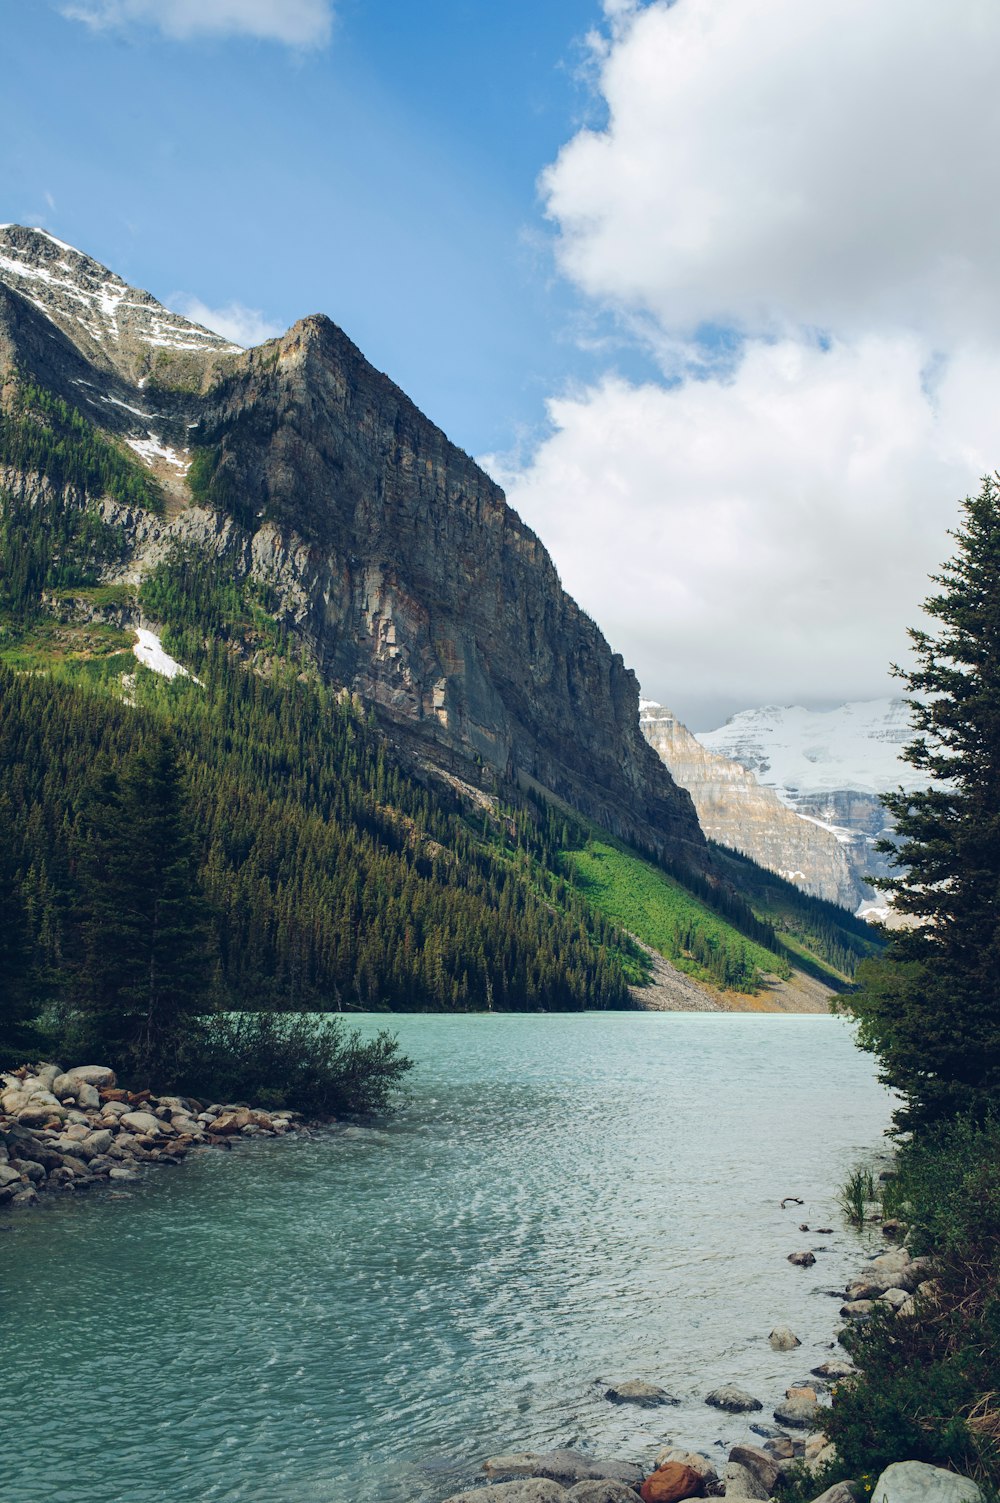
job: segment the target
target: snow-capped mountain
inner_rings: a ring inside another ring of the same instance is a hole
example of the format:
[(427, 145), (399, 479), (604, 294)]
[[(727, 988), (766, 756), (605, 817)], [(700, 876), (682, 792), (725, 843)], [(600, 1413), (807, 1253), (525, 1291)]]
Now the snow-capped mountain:
[(707, 750), (665, 706), (645, 699), (640, 700), (640, 730), (667, 766), (676, 782), (690, 792), (704, 833), (709, 838), (751, 857), (755, 862), (799, 885), (804, 891), (853, 910), (871, 897), (871, 889), (861, 882), (851, 860), (843, 832), (834, 832), (814, 819), (804, 818), (787, 807), (773, 789), (762, 787), (752, 773), (734, 759)]
[(709, 750), (732, 758), (754, 773), (761, 785), (771, 787), (791, 807), (797, 807), (799, 797), (846, 790), (877, 795), (900, 786), (911, 788), (923, 786), (922, 776), (900, 758), (901, 749), (913, 738), (909, 712), (902, 698), (888, 698), (848, 703), (827, 711), (811, 711), (799, 706), (772, 706), (738, 712), (719, 728), (696, 737)]
[(56, 324), (97, 367), (140, 381), (163, 365), (173, 365), (185, 356), (242, 354), (240, 347), (184, 317), (170, 312), (148, 293), (132, 287), (106, 267), (43, 230), (0, 224), (0, 279)]
[(840, 837), (857, 874), (886, 875), (890, 870), (888, 858), (874, 849), (877, 839), (892, 833), (878, 795), (901, 787), (908, 790), (926, 786), (925, 776), (900, 759), (901, 749), (914, 738), (908, 708), (902, 699), (888, 697), (870, 701), (850, 702), (828, 711), (810, 711), (801, 706), (771, 706), (741, 711), (716, 730), (698, 734), (697, 739), (708, 750), (731, 758), (753, 773), (761, 785), (772, 790), (785, 805), (803, 817), (817, 821)]

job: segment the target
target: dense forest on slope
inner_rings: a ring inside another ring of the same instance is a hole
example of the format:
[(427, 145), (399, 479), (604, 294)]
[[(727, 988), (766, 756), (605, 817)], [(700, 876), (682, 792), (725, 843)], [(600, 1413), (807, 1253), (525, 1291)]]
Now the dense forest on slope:
[[(631, 1006), (628, 985), (644, 981), (649, 962), (624, 931), (631, 928), (689, 972), (714, 984), (754, 990), (764, 973), (788, 969), (767, 913), (756, 914), (734, 885), (698, 874), (667, 871), (614, 842), (608, 847), (631, 886), (638, 871), (655, 892), (656, 923), (594, 880), (597, 829), (565, 807), (497, 785), (492, 797), (462, 799), (441, 780), (402, 763), (362, 705), (322, 684), (296, 636), (280, 624), (267, 589), (232, 575), (198, 550), (176, 548), (135, 587), (101, 582), (123, 556), (125, 540), (89, 499), (95, 491), (158, 512), (159, 488), (138, 464), (70, 406), (23, 382), (0, 425), (0, 467), (31, 479), (16, 496), (0, 493), (0, 665), (0, 793), (8, 829), (6, 880), (29, 940), (18, 953), (19, 985), (51, 1010), (70, 1010), (86, 985), (86, 886), (95, 880), (93, 811), (100, 786), (128, 789), (138, 767), (167, 735), (191, 827), (193, 879), (210, 934), (202, 965), (212, 973), (205, 997), (222, 1005), (332, 1009), (571, 1009)], [(166, 647), (198, 677), (165, 681), (135, 663), (130, 635), (105, 618), (108, 608), (159, 623)]]

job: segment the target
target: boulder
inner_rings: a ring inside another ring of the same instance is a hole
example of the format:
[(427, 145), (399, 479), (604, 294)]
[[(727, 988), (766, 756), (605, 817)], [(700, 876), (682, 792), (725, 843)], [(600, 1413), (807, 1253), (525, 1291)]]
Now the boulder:
[(639, 1486), (644, 1477), (643, 1469), (629, 1463), (602, 1461), (568, 1448), (558, 1448), (545, 1452), (509, 1453), (488, 1458), (482, 1469), (491, 1478), (509, 1480), (520, 1478), (545, 1479), (569, 1486), (581, 1481), (598, 1480), (611, 1480)]
[(764, 1487), (749, 1469), (736, 1462), (727, 1462), (722, 1471), (722, 1481), (726, 1498), (738, 1497), (747, 1499), (766, 1500), (770, 1495), (769, 1490)]
[(713, 1463), (704, 1455), (673, 1446), (666, 1446), (658, 1453), (655, 1459), (654, 1466), (658, 1469), (668, 1462), (677, 1462), (689, 1467), (697, 1472), (707, 1486), (718, 1480), (718, 1472)]
[(786, 1389), (785, 1398), (788, 1400), (801, 1398), (816, 1401), (816, 1391), (812, 1386), (792, 1386)]
[(738, 1444), (729, 1451), (729, 1463), (739, 1465), (751, 1473), (764, 1490), (764, 1497), (770, 1497), (781, 1474), (781, 1469), (773, 1455), (759, 1447), (747, 1444)]
[(842, 1317), (856, 1321), (863, 1321), (869, 1319), (874, 1308), (874, 1300), (869, 1298), (850, 1299), (842, 1306), (839, 1313)]
[(853, 1375), (856, 1371), (853, 1363), (844, 1359), (832, 1359), (819, 1365), (811, 1370), (813, 1375), (831, 1381), (838, 1380)]
[(50, 1088), (60, 1099), (65, 1095), (75, 1095), (78, 1084), (83, 1083), (98, 1089), (107, 1089), (116, 1087), (116, 1077), (114, 1071), (105, 1066), (86, 1065), (75, 1067), (55, 1077)]
[(120, 1123), (134, 1133), (140, 1135), (153, 1137), (160, 1134), (161, 1124), (152, 1113), (140, 1110), (127, 1112), (120, 1117)]
[(13, 1168), (8, 1164), (4, 1164), (0, 1166), (0, 1188), (6, 1188), (8, 1185), (21, 1183), (21, 1175), (19, 1171)]
[(625, 1484), (611, 1480), (589, 1480), (575, 1484), (566, 1492), (565, 1497), (575, 1503), (636, 1503), (637, 1494), (634, 1489)]
[(110, 1169), (108, 1176), (110, 1180), (119, 1181), (134, 1181), (139, 1179), (139, 1175), (135, 1170), (119, 1166)]
[(545, 1479), (523, 1479), (465, 1491), (447, 1498), (444, 1503), (566, 1503), (567, 1490), (555, 1482)]
[(805, 1398), (793, 1398), (785, 1401), (777, 1406), (774, 1411), (774, 1417), (781, 1425), (801, 1429), (816, 1429), (822, 1424), (823, 1412), (821, 1408), (814, 1400)]
[(794, 1334), (788, 1326), (777, 1326), (769, 1332), (768, 1340), (772, 1349), (776, 1351), (786, 1351), (794, 1349), (801, 1345), (799, 1338)]
[(738, 1413), (762, 1410), (763, 1406), (761, 1402), (745, 1391), (734, 1385), (723, 1385), (706, 1396), (705, 1402), (714, 1407), (733, 1413)]
[(61, 1121), (65, 1115), (65, 1110), (61, 1105), (57, 1104), (53, 1106), (43, 1104), (29, 1103), (21, 1108), (16, 1114), (18, 1123), (23, 1126), (29, 1128), (43, 1127), (55, 1122)]
[(905, 1461), (892, 1464), (883, 1471), (875, 1484), (872, 1494), (873, 1503), (981, 1503), (982, 1492), (974, 1481), (950, 1471), (917, 1461)]
[(660, 1387), (640, 1380), (631, 1380), (609, 1387), (603, 1396), (614, 1404), (632, 1404), (642, 1407), (650, 1408), (665, 1405), (675, 1405), (680, 1402)]
[(805, 1267), (810, 1267), (815, 1264), (816, 1260), (815, 1254), (808, 1250), (797, 1252), (788, 1255), (788, 1261), (796, 1266)]
[(699, 1496), (704, 1492), (704, 1480), (695, 1469), (678, 1462), (667, 1462), (646, 1478), (641, 1487), (639, 1495), (643, 1503), (678, 1503), (682, 1500)]
[(80, 1108), (85, 1111), (98, 1111), (101, 1106), (101, 1100), (97, 1089), (92, 1085), (82, 1080), (77, 1086), (76, 1093), (76, 1099)]
[(886, 1291), (878, 1297), (878, 1302), (882, 1303), (897, 1311), (903, 1306), (910, 1302), (912, 1297), (908, 1292), (899, 1288), (894, 1288)]
[(94, 1155), (104, 1155), (113, 1142), (113, 1134), (108, 1128), (90, 1132), (83, 1140), (82, 1147)]
[(812, 1503), (858, 1503), (858, 1499), (864, 1494), (857, 1484), (849, 1481), (842, 1481), (835, 1484), (826, 1490), (815, 1499)]

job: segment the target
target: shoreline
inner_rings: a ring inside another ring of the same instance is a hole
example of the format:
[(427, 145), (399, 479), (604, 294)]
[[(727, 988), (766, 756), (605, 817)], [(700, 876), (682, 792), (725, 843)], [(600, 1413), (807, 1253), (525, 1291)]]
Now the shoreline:
[(231, 1148), (236, 1140), (256, 1136), (277, 1137), (311, 1130), (299, 1114), (287, 1109), (268, 1110), (237, 1103), (209, 1103), (190, 1096), (132, 1092), (118, 1086), (114, 1070), (100, 1065), (76, 1066), (66, 1070), (51, 1062), (0, 1073), (0, 1208), (30, 1209), (52, 1194), (80, 1193), (97, 1185), (135, 1182), (146, 1165), (177, 1166), (192, 1152)]

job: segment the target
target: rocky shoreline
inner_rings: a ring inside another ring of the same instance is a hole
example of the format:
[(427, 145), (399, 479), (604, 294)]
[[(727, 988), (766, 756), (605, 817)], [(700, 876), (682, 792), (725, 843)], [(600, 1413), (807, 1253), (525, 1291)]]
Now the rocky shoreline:
[(132, 1092), (119, 1087), (114, 1071), (103, 1065), (82, 1065), (65, 1070), (56, 1063), (45, 1063), (0, 1074), (0, 1207), (19, 1209), (35, 1206), (43, 1195), (82, 1191), (99, 1184), (136, 1181), (145, 1165), (178, 1165), (190, 1152), (231, 1147), (237, 1138), (279, 1135), (309, 1130), (294, 1111), (268, 1111), (237, 1104), (204, 1103), (191, 1097)]
[[(721, 1467), (704, 1454), (672, 1441), (662, 1446), (650, 1470), (633, 1461), (603, 1460), (569, 1448), (491, 1456), (481, 1465), (482, 1483), (450, 1495), (443, 1503), (637, 1503), (680, 1503), (687, 1498), (722, 1497), (742, 1503), (769, 1503), (789, 1472), (819, 1475), (837, 1456), (823, 1429), (824, 1401), (838, 1383), (850, 1382), (855, 1367), (846, 1357), (832, 1359), (811, 1369), (810, 1380), (787, 1387), (785, 1400), (773, 1409), (773, 1424), (750, 1422), (749, 1428), (760, 1437), (760, 1445), (744, 1442), (731, 1446)], [(845, 1289), (840, 1314), (846, 1325), (869, 1319), (880, 1303), (900, 1318), (920, 1319), (920, 1309), (933, 1304), (936, 1288), (933, 1258), (913, 1258), (904, 1245), (872, 1256)], [(981, 1491), (973, 1480), (940, 1468), (902, 1458), (882, 1472), (871, 1491), (873, 1503), (984, 1503)], [(609, 1387), (603, 1396), (610, 1402), (654, 1409), (677, 1403), (664, 1389), (643, 1381), (628, 1381)], [(761, 1400), (732, 1384), (706, 1394), (705, 1403), (730, 1414), (763, 1412)], [(817, 1492), (811, 1503), (858, 1503), (869, 1494), (867, 1485), (847, 1479)], [(767, 1338), (772, 1351), (792, 1352), (802, 1343), (788, 1327), (775, 1327)], [(816, 1261), (814, 1253), (790, 1253), (789, 1262), (809, 1268)], [(883, 1231), (894, 1237), (906, 1229), (889, 1222)]]

